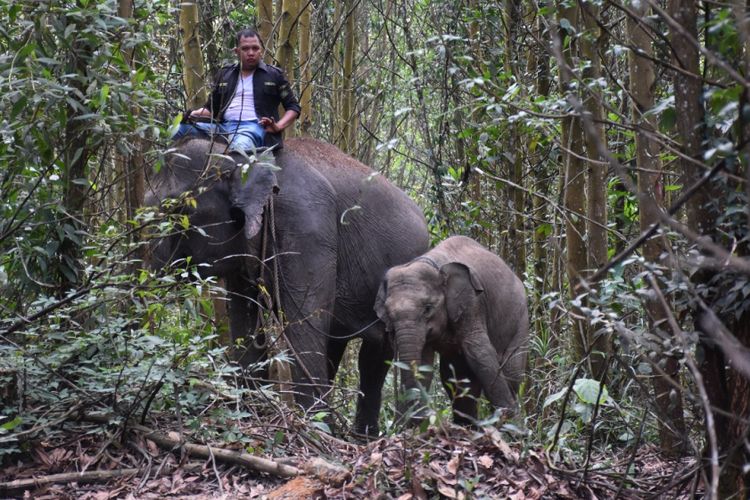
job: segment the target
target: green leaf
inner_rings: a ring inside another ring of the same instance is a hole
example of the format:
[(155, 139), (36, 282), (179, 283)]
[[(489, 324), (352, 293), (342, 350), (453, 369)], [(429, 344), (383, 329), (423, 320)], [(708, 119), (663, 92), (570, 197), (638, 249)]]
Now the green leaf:
[(107, 84), (103, 85), (100, 91), (99, 101), (99, 105), (103, 107), (106, 103), (109, 93), (110, 88)]
[(668, 131), (673, 129), (676, 123), (676, 112), (674, 108), (669, 108), (664, 110), (660, 117), (659, 124), (660, 129), (663, 130)]
[(404, 370), (410, 370), (410, 368), (406, 363), (399, 361), (392, 361), (391, 363), (393, 367), (398, 368)]
[(285, 432), (281, 430), (277, 430), (274, 436), (274, 445), (279, 445), (283, 443), (285, 438)]
[(0, 426), (0, 430), (5, 431), (10, 431), (17, 427), (18, 426), (23, 423), (23, 420), (19, 415), (12, 420), (1, 425)]
[(13, 106), (11, 112), (11, 119), (15, 119), (19, 114), (23, 110), (25, 110), (28, 102), (27, 96), (22, 96)]
[(552, 225), (548, 223), (542, 223), (537, 226), (536, 230), (536, 234), (541, 237), (544, 238), (549, 237), (552, 233), (552, 229), (553, 231)]
[(566, 393), (568, 389), (564, 388), (556, 393), (550, 395), (545, 398), (545, 400), (543, 404), (543, 408), (545, 408), (555, 402), (561, 399)]
[(329, 434), (332, 434), (330, 427), (324, 422), (317, 421), (313, 421), (314, 422), (311, 422), (312, 426), (320, 430)]
[(575, 30), (574, 28), (568, 19), (564, 18), (561, 18), (559, 22), (561, 28), (567, 32), (571, 34), (575, 34)]
[(606, 404), (609, 398), (608, 392), (605, 385), (602, 387), (599, 381), (592, 379), (580, 378), (576, 380), (573, 388), (580, 400), (585, 403), (592, 405), (596, 404), (597, 398), (598, 396), (600, 405)]

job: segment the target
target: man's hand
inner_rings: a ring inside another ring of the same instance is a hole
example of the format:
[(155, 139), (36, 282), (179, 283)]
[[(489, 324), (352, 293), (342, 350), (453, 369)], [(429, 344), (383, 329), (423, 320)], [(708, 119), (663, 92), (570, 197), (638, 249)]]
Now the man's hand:
[(206, 108), (204, 107), (191, 111), (190, 116), (192, 118), (210, 118), (211, 116), (211, 112)]
[(278, 123), (274, 119), (270, 117), (263, 117), (259, 119), (259, 124), (263, 127), (266, 132), (271, 133), (280, 133), (283, 129), (279, 127)]
[(293, 123), (298, 118), (298, 112), (291, 110), (287, 110), (278, 122), (271, 117), (264, 117), (260, 118), (259, 123), (267, 133), (279, 133)]

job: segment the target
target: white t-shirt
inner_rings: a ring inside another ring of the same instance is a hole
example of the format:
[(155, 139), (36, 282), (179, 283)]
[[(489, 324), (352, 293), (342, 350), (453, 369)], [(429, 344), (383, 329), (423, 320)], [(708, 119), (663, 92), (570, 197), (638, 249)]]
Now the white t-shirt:
[(239, 77), (233, 98), (224, 113), (223, 120), (234, 120), (241, 121), (258, 120), (255, 110), (253, 87), (253, 73), (246, 77)]

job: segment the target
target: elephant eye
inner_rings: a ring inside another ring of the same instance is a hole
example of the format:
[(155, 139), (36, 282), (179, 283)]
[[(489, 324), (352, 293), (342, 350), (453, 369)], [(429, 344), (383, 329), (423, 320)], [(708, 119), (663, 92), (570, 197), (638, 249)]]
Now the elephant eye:
[(434, 305), (432, 304), (425, 304), (424, 306), (423, 313), (426, 316), (431, 316), (434, 310)]

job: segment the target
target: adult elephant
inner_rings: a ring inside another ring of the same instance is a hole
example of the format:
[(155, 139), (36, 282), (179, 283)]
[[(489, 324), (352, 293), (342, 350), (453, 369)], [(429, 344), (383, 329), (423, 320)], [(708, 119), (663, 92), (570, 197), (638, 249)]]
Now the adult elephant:
[(189, 257), (203, 275), (213, 275), (226, 279), (232, 340), (242, 340), (245, 347), (237, 357), (243, 365), (252, 365), (266, 354), (254, 331), (257, 320), (258, 279), (262, 270), (269, 295), (281, 299), (276, 307), (283, 312), (285, 336), (296, 359), (292, 366), (292, 380), (299, 382), (296, 401), (308, 409), (325, 394), (336, 373), (348, 340), (357, 335), (364, 338), (359, 357), (360, 387), (355, 424), (356, 432), (376, 434), (383, 382), (388, 368), (386, 361), (392, 358), (392, 347), (384, 339), (384, 328), (372, 310), (379, 283), (388, 268), (412, 259), (428, 248), (428, 232), (422, 212), (407, 195), (380, 175), (329, 144), (308, 138), (291, 139), (275, 159), (277, 170), (256, 163), (248, 170), (242, 157), (226, 155), (226, 146), (197, 137), (176, 143), (163, 168), (150, 179), (147, 204), (153, 206), (167, 199), (189, 198), (181, 206), (190, 219), (190, 229), (162, 238), (152, 248), (151, 255), (156, 267)]

